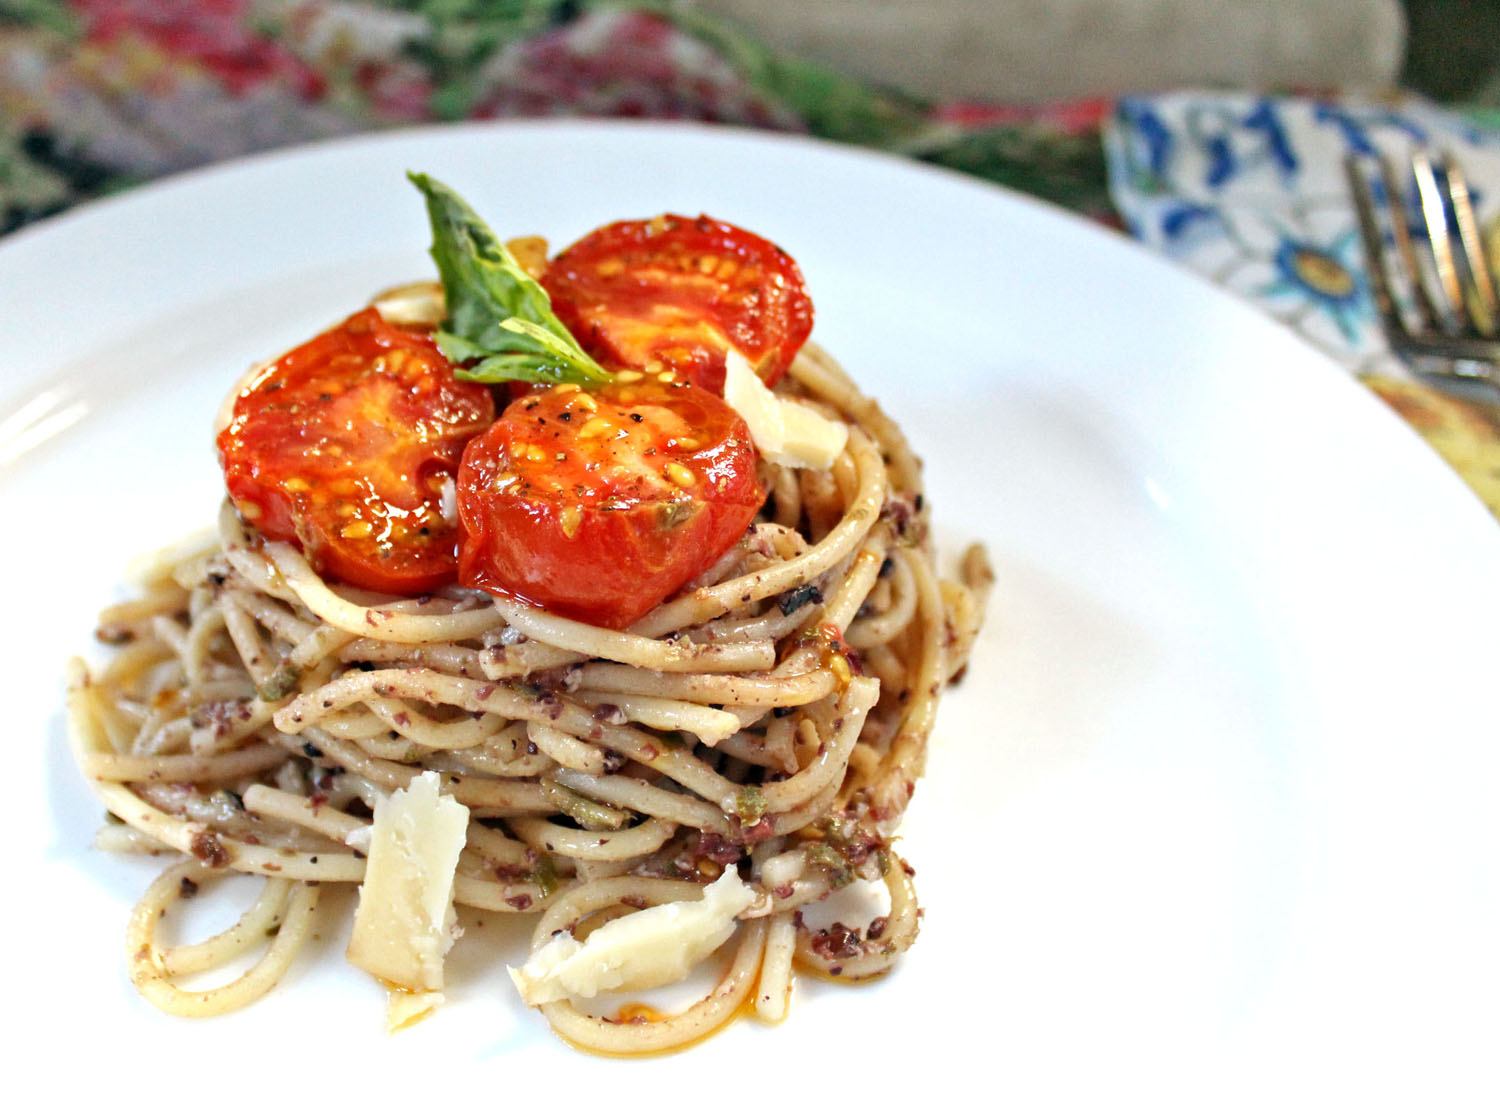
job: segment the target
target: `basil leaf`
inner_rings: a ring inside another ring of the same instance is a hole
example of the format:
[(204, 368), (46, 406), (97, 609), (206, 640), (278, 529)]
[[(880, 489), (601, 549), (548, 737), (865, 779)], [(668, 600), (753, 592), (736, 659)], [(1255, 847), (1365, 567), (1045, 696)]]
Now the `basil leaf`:
[(433, 233), (431, 252), (443, 286), (447, 316), (446, 325), (435, 334), (440, 351), (458, 366), (458, 377), (488, 383), (511, 381), (597, 385), (609, 381), (613, 375), (587, 354), (552, 311), (546, 291), (521, 268), (510, 252), (464, 200), (444, 184), (422, 173), (408, 172), (409, 179), (423, 193)]

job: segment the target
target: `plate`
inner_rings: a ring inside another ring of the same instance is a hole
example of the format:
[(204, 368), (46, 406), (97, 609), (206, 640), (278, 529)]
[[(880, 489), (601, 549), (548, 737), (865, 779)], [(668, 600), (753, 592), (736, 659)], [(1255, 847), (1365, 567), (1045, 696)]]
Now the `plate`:
[[(1493, 684), (1500, 657), (1500, 531), (1457, 479), (1383, 407), (1331, 363), (1249, 308), (1110, 233), (991, 186), (885, 157), (796, 138), (675, 125), (586, 122), (457, 126), (348, 140), (211, 168), (84, 208), (0, 244), (0, 499), (12, 629), (6, 662), (20, 777), (3, 804), (13, 878), (4, 918), (12, 996), (56, 1027), (18, 1053), (21, 1069), (65, 1065), (79, 1083), (147, 1084), (167, 1068), (235, 1090), (246, 1050), (260, 1049), (284, 1081), (325, 1075), (345, 1088), (503, 1087), (515, 1081), (607, 1086), (619, 1093), (761, 1074), (771, 1095), (982, 1078), (996, 1094), (1104, 1096), (1133, 1081), (1194, 1096), (1494, 1092), (1500, 1015), (1500, 798)], [(428, 273), (424, 212), (404, 170), (429, 171), (463, 192), (501, 233), (540, 232), (561, 244), (613, 218), (705, 210), (777, 240), (801, 261), (818, 308), (816, 335), (905, 426), (926, 465), (942, 546), (985, 541), (998, 572), (988, 625), (965, 683), (945, 699), (929, 765), (902, 834), (926, 912), (921, 940), (889, 980), (857, 989), (800, 982), (790, 1022), (773, 1030), (748, 1021), (672, 1058), (614, 1061), (575, 1053), (518, 1005), (502, 968), (520, 952), (519, 933), (494, 928), (461, 943), (463, 977), (438, 1015), (388, 1039), (376, 984), (343, 963), (336, 928), (272, 996), (238, 1016), (190, 1024), (156, 1014), (128, 986), (121, 947), (125, 914), (155, 865), (95, 854), (88, 843), (100, 816), (66, 756), (60, 703), (64, 657), (87, 649), (93, 611), (117, 594), (130, 557), (210, 522), (220, 493), (208, 428), (222, 393), (247, 365), (340, 318), (379, 287)]]

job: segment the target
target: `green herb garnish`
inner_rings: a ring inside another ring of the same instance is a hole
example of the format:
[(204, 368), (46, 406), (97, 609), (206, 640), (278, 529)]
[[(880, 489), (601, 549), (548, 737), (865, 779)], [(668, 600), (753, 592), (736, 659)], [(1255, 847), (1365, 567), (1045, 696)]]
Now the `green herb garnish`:
[(613, 375), (593, 359), (553, 313), (546, 291), (520, 267), (512, 254), (464, 200), (444, 184), (422, 173), (408, 172), (408, 177), (424, 195), (433, 234), (432, 254), (444, 289), (447, 320), (434, 336), (441, 352), (456, 365), (459, 379), (487, 383), (514, 381), (545, 384), (570, 383), (595, 386), (610, 381)]

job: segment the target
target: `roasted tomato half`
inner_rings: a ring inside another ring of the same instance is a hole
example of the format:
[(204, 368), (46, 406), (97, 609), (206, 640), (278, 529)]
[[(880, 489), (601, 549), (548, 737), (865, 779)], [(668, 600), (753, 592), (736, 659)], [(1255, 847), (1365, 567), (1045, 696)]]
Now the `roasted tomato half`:
[(727, 348), (733, 347), (746, 357), (769, 386), (782, 376), (811, 331), (814, 311), (795, 260), (773, 243), (734, 226), (702, 216), (693, 219), (667, 215), (644, 221), (622, 221), (598, 229), (566, 249), (549, 264), (542, 280), (558, 316), (590, 352), (605, 363), (645, 370), (667, 370), (722, 395)]
[(234, 401), (231, 420), (217, 438), (229, 495), (245, 517), (266, 537), (299, 542), (321, 575), (381, 592), (404, 595), (426, 592), (456, 578), (458, 526), (444, 515), (465, 445), (494, 420), (493, 402), (486, 386), (455, 380), (452, 367), (426, 335), (388, 325), (375, 310), (368, 308), (255, 372)]
[(615, 629), (627, 627), (712, 564), (743, 534), (766, 497), (756, 472), (756, 453), (743, 420), (719, 396), (684, 382), (665, 384), (649, 377), (637, 382), (616, 382), (588, 393), (567, 385), (536, 392), (512, 402), (491, 428), (469, 444), (458, 478), (458, 507), (463, 533), (460, 549), (460, 581), (466, 585), (515, 597), (567, 617)]

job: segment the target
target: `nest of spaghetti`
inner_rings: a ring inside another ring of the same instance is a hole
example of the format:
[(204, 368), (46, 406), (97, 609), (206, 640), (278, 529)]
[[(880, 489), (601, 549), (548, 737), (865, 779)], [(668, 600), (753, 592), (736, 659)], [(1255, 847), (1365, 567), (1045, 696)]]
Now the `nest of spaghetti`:
[[(753, 526), (712, 568), (624, 632), (589, 626), (501, 597), (456, 587), (401, 600), (324, 582), (295, 546), (263, 539), (226, 503), (215, 538), (153, 562), (139, 597), (104, 611), (98, 633), (116, 652), (97, 672), (72, 665), (69, 712), (76, 759), (110, 813), (97, 842), (108, 850), (182, 853), (141, 901), (130, 921), (129, 959), (134, 982), (158, 1007), (186, 1016), (236, 1009), (272, 987), (310, 934), (319, 900), (363, 881), (373, 807), (426, 772), (470, 813), (452, 890), (460, 927), (474, 910), (537, 917), (533, 946), (617, 912), (697, 898), (731, 867), (755, 895), (737, 916), (722, 975), (708, 995), (681, 1012), (610, 1017), (571, 997), (540, 1005), (553, 1028), (576, 1044), (617, 1054), (674, 1048), (711, 1032), (749, 1001), (763, 1020), (782, 1018), (795, 971), (849, 981), (884, 974), (916, 940), (920, 913), (909, 868), (891, 842), (921, 772), (942, 689), (962, 673), (982, 618), (991, 573), (978, 546), (961, 555), (954, 579), (939, 579), (919, 464), (899, 430), (821, 349), (807, 346), (779, 388), (850, 426), (847, 446), (827, 472), (766, 466), (770, 496)], [(161, 943), (160, 916), (207, 878), (234, 873), (264, 878), (264, 892), (236, 926), (203, 945)], [(881, 881), (890, 897), (888, 911), (861, 928), (806, 919), (807, 907), (854, 883)], [(189, 990), (186, 978), (267, 942), (265, 953), (229, 985)]]

